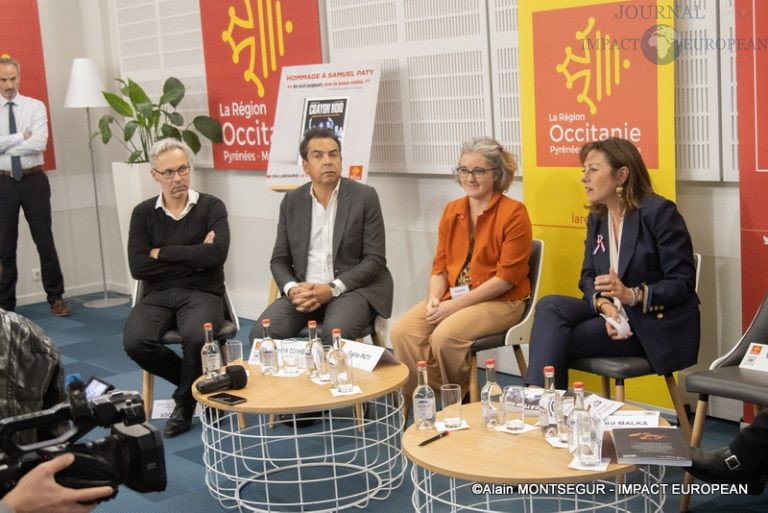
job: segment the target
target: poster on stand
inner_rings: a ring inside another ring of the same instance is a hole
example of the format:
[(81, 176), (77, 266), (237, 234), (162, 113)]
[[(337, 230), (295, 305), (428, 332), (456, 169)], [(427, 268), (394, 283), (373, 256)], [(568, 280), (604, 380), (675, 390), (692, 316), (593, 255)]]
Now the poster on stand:
[(281, 77), (266, 185), (274, 189), (289, 189), (309, 181), (302, 168), (299, 146), (304, 133), (311, 128), (322, 127), (332, 129), (342, 142), (342, 176), (363, 182), (367, 180), (381, 69), (379, 62), (361, 63), (331, 63), (312, 65), (284, 67)]

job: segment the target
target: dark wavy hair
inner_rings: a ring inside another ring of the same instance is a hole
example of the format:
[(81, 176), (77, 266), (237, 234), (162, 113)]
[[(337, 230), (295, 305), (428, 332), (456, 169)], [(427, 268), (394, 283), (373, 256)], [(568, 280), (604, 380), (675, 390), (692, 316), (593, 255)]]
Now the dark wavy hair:
[(340, 140), (336, 134), (332, 129), (324, 127), (315, 127), (317, 128), (312, 128), (306, 131), (300, 144), (299, 150), (302, 160), (307, 161), (309, 141), (313, 139), (331, 139), (335, 141), (338, 147), (340, 154), (341, 152), (341, 144)]
[[(587, 143), (580, 149), (580, 161), (583, 165), (589, 153), (594, 150), (602, 153), (611, 167), (614, 178), (621, 167), (626, 167), (628, 171), (627, 179), (623, 185), (622, 200), (625, 216), (637, 209), (645, 196), (653, 193), (653, 187), (648, 170), (637, 147), (629, 141), (621, 138), (613, 137), (606, 139)], [(590, 209), (593, 214), (599, 217), (605, 216), (608, 208), (602, 203), (595, 203), (590, 205)]]

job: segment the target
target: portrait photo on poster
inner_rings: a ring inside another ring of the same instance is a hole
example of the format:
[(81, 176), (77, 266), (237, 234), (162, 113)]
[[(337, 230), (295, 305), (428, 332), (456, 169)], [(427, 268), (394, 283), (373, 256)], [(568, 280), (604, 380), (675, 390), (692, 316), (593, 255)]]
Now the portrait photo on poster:
[(337, 137), (343, 142), (345, 117), (348, 103), (348, 97), (326, 97), (324, 98), (306, 98), (305, 102), (301, 132), (299, 135), (299, 141), (305, 132), (313, 128), (328, 128), (334, 131)]

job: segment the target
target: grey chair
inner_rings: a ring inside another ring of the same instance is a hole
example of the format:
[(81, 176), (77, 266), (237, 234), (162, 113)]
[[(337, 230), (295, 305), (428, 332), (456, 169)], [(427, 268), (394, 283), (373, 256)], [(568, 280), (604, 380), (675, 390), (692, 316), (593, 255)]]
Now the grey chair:
[[(698, 398), (690, 446), (699, 447), (702, 439), (704, 425), (708, 410), (710, 395), (752, 403), (758, 408), (768, 406), (768, 373), (749, 369), (745, 369), (738, 367), (751, 343), (765, 344), (768, 340), (768, 295), (766, 295), (746, 332), (728, 353), (712, 362), (708, 370), (691, 373), (685, 379), (686, 390), (690, 393), (698, 394)], [(681, 511), (688, 511), (690, 496), (684, 494), (681, 505)], [(693, 479), (691, 475), (686, 473), (685, 482), (690, 483)]]
[(470, 363), (469, 394), (471, 402), (479, 401), (479, 390), (477, 352), (512, 345), (522, 377), (528, 369), (521, 345), (529, 343), (539, 288), (541, 269), (544, 253), (544, 244), (542, 240), (534, 239), (532, 243), (531, 253), (529, 259), (529, 278), (531, 285), (531, 298), (528, 302), (521, 321), (511, 327), (507, 331), (481, 337), (474, 340), (470, 350)]
[[(614, 379), (615, 383), (616, 400), (623, 402), (625, 398), (624, 383), (626, 379), (656, 374), (650, 363), (645, 357), (593, 357), (579, 359), (569, 363), (568, 368), (600, 375), (602, 384), (602, 395), (610, 399), (610, 379)], [(667, 373), (664, 377), (670, 397), (674, 406), (680, 427), (686, 439), (691, 440), (691, 427), (674, 373)], [(694, 259), (696, 271), (695, 282), (695, 289), (697, 289), (699, 280), (701, 263), (701, 254), (694, 253)]]
[[(225, 305), (225, 320), (221, 327), (215, 335), (216, 340), (222, 343), (227, 339), (232, 338), (236, 335), (240, 328), (239, 321), (225, 285), (225, 293), (223, 298)], [(146, 418), (150, 420), (152, 411), (154, 398), (154, 375), (145, 370), (142, 376), (142, 394)], [(165, 345), (180, 344), (184, 341), (176, 328), (172, 328), (162, 336), (160, 342)], [(133, 295), (133, 305), (135, 306), (145, 296), (144, 288), (142, 280), (136, 280)]]

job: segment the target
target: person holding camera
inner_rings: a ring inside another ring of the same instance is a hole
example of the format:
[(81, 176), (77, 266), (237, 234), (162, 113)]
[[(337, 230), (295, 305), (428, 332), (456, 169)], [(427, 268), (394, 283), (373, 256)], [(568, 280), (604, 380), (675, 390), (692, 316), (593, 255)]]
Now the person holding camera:
[(94, 501), (107, 497), (113, 493), (112, 487), (104, 486), (76, 489), (61, 486), (55, 480), (55, 474), (71, 465), (75, 459), (74, 454), (68, 453), (38, 465), (21, 478), (17, 484), (0, 502), (0, 513), (86, 513), (94, 509), (98, 503)]

